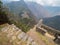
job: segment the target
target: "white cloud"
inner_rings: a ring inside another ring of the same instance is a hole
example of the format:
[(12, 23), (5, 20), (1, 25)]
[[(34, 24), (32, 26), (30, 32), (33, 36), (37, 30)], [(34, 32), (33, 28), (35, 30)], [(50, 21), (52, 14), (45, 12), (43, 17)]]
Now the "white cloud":
[(5, 1), (20, 1), (18, 0), (2, 0)]
[(39, 1), (35, 0), (36, 2), (42, 5), (54, 6), (60, 6), (60, 0), (37, 0)]
[[(24, 0), (27, 1), (33, 1), (38, 3), (42, 5), (51, 6), (60, 6), (60, 0)], [(20, 1), (18, 0), (3, 0), (6, 1)]]
[(42, 5), (53, 6), (60, 6), (60, 0), (25, 0), (28, 1), (33, 1), (38, 3)]

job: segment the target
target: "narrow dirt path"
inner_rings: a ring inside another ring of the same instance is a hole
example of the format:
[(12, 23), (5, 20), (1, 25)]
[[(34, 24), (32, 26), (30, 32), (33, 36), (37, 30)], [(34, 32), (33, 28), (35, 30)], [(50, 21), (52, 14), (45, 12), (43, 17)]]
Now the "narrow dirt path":
[(36, 30), (36, 25), (33, 29), (29, 29), (31, 30), (27, 32), (28, 35), (32, 37), (35, 41), (37, 41), (39, 45), (46, 45), (40, 38), (37, 34), (35, 30)]

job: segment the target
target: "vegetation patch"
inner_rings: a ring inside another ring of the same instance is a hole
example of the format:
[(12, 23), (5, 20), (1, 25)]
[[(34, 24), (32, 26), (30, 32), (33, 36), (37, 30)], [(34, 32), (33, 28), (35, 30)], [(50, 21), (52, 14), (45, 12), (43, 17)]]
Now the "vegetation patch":
[(39, 32), (35, 32), (39, 35), (40, 39), (42, 39), (42, 42), (43, 40), (46, 44), (47, 45), (56, 45), (54, 43), (49, 41), (47, 38), (48, 37), (46, 37), (40, 33)]

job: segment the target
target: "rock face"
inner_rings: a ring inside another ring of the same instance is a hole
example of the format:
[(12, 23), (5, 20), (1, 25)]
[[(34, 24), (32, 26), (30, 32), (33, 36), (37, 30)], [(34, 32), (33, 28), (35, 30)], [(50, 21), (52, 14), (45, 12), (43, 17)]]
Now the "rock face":
[(22, 30), (18, 28), (13, 24), (11, 25), (9, 25), (1, 29), (3, 30), (1, 30), (4, 34), (5, 32), (8, 39), (9, 37), (10, 42), (13, 42), (13, 45), (38, 45), (38, 43), (36, 42), (29, 36), (25, 33), (21, 31)]

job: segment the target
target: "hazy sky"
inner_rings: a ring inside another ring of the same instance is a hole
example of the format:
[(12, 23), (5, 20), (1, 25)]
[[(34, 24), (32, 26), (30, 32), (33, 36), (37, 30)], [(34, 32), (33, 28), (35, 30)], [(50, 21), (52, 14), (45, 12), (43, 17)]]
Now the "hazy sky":
[[(53, 6), (60, 6), (60, 0), (24, 0), (27, 1), (33, 1), (38, 3), (42, 5)], [(20, 1), (18, 0), (3, 0), (6, 1)]]

